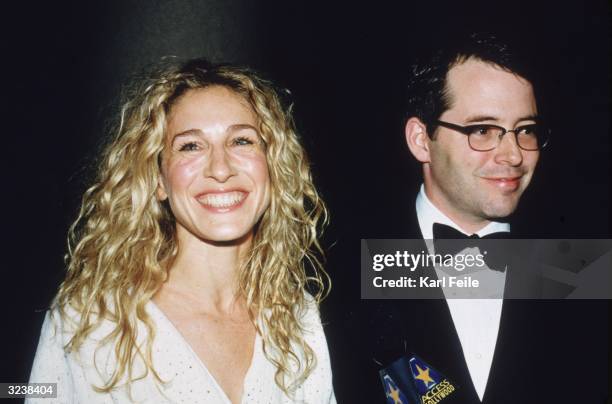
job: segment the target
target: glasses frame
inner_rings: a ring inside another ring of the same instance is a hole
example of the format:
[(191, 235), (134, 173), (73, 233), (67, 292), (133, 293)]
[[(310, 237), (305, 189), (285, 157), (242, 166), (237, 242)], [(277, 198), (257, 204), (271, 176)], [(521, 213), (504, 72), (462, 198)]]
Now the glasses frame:
[[(538, 124), (533, 124), (523, 125), (510, 130), (507, 129), (498, 125), (490, 124), (478, 124), (463, 126), (456, 124), (439, 120), (436, 120), (435, 123), (440, 126), (456, 131), (468, 137), (468, 144), (473, 151), (485, 152), (493, 150), (499, 146), (504, 135), (508, 133), (513, 133), (517, 144), (520, 149), (527, 151), (536, 151), (544, 149), (550, 142), (550, 130), (543, 127), (545, 134), (543, 144), (536, 149), (529, 149), (521, 146), (518, 139), (518, 132), (526, 127), (533, 126), (533, 125), (542, 126)], [(470, 141), (471, 132), (477, 127), (492, 127), (501, 130), (501, 133), (498, 137), (497, 143), (494, 147), (482, 150), (473, 147)]]

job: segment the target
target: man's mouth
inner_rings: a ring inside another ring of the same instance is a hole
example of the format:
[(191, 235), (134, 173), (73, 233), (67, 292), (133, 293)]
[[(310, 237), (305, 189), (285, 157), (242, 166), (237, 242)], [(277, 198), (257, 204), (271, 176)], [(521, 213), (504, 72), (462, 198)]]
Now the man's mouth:
[(521, 176), (513, 176), (511, 177), (483, 177), (484, 180), (501, 190), (508, 191), (513, 191), (517, 190), (520, 184)]
[(207, 208), (215, 210), (227, 210), (239, 206), (247, 197), (248, 193), (243, 191), (230, 191), (226, 192), (210, 192), (198, 195), (197, 198), (198, 202)]

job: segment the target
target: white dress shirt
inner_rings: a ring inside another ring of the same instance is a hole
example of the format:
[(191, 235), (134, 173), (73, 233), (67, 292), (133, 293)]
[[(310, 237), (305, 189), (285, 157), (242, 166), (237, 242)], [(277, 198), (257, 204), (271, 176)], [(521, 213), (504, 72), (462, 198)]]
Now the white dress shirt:
[[(104, 320), (99, 328), (89, 335), (79, 352), (65, 352), (63, 348), (72, 335), (69, 325), (60, 318), (57, 311), (47, 312), (42, 329), (39, 343), (30, 378), (30, 383), (57, 383), (57, 399), (26, 399), (26, 403), (52, 404), (81, 403), (85, 404), (138, 402), (143, 403), (190, 403), (231, 404), (230, 400), (209, 371), (172, 323), (152, 301), (145, 307), (155, 325), (156, 332), (153, 344), (153, 364), (164, 384), (158, 383), (150, 371), (143, 379), (131, 382), (131, 395), (125, 384), (121, 384), (108, 393), (98, 393), (92, 386), (102, 386), (117, 364), (114, 354), (114, 344), (101, 347), (98, 343), (114, 326), (109, 320)], [(328, 349), (316, 306), (310, 305), (301, 319), (305, 339), (316, 354), (316, 367), (292, 397), (288, 397), (277, 385), (274, 380), (276, 368), (264, 355), (261, 337), (256, 335), (252, 361), (244, 381), (242, 403), (335, 403)], [(144, 368), (141, 360), (134, 360), (134, 375), (139, 375)], [(138, 328), (138, 338), (141, 343), (148, 332), (140, 322)]]
[[(499, 328), (503, 299), (453, 299), (448, 295), (449, 291), (443, 289), (446, 299), (461, 345), (469, 372), (476, 391), (481, 401), (484, 395), (493, 359)], [(416, 200), (416, 209), (419, 226), (424, 239), (429, 240), (433, 239), (433, 224), (438, 223), (450, 226), (464, 234), (469, 235), (430, 202), (422, 185)], [(491, 222), (476, 233), (480, 237), (496, 232), (510, 232), (509, 223)], [(495, 282), (502, 291), (505, 283), (505, 272), (487, 271), (491, 277), (496, 277)], [(427, 243), (431, 254), (432, 243)]]

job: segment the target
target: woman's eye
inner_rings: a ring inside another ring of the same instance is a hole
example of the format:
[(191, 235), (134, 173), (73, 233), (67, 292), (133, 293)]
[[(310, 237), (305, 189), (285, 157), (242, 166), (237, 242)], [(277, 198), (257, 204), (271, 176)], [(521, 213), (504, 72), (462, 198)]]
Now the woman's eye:
[(250, 139), (245, 137), (238, 137), (233, 140), (233, 144), (236, 145), (240, 146), (251, 145), (255, 143)]
[(179, 147), (179, 151), (194, 151), (198, 149), (198, 147), (197, 143), (193, 142), (189, 142), (184, 144)]

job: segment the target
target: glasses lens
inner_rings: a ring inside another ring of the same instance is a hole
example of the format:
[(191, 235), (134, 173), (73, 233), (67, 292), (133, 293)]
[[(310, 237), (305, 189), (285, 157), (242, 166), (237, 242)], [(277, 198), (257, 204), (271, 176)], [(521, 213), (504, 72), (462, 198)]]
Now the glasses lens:
[(529, 125), (517, 129), (517, 140), (520, 147), (526, 150), (537, 150), (543, 147), (546, 143), (546, 130), (538, 125)]
[(494, 149), (497, 145), (499, 137), (503, 132), (503, 129), (495, 126), (485, 125), (475, 125), (469, 126), (468, 139), (471, 147), (476, 150), (485, 151)]

